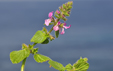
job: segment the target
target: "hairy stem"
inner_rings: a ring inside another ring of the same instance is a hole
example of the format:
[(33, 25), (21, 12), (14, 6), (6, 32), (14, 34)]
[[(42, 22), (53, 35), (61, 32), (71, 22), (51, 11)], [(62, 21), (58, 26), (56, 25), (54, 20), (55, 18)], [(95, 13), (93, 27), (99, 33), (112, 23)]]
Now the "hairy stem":
[(25, 63), (27, 58), (25, 58), (22, 62), (21, 71), (24, 71)]

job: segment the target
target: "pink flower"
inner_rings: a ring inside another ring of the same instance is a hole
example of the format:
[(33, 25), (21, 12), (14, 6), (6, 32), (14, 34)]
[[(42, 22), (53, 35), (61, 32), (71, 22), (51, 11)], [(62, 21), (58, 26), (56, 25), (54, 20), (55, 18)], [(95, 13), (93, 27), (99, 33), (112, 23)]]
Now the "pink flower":
[(60, 14), (60, 11), (57, 10), (56, 12), (59, 14)]
[(53, 13), (53, 11), (49, 13), (48, 16), (48, 17), (52, 19)]
[(67, 29), (69, 29), (71, 26), (72, 25), (66, 26), (66, 22), (65, 24), (64, 22), (62, 27), (59, 25), (61, 25), (60, 20), (53, 28), (54, 31), (58, 31), (59, 29), (60, 34), (64, 34), (65, 33), (64, 28)]
[(52, 21), (53, 11), (49, 13), (48, 16), (50, 18), (45, 20), (45, 25), (48, 26), (50, 25), (48, 24)]
[(49, 24), (51, 21), (51, 19), (46, 19), (45, 21), (45, 25), (48, 26), (49, 26)]
[(58, 22), (53, 28), (54, 31), (58, 31), (60, 27), (58, 26), (61, 24), (59, 20)]

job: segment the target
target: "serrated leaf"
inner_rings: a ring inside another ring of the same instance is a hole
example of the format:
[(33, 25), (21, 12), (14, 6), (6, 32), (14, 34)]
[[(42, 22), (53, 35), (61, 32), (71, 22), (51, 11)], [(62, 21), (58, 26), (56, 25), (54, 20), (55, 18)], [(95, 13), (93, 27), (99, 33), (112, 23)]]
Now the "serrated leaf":
[(89, 68), (89, 64), (87, 63), (79, 63), (74, 66), (76, 71), (84, 71), (88, 69)]
[(54, 68), (58, 70), (64, 71), (65, 69), (63, 65), (62, 64), (55, 61), (50, 60), (48, 63)]
[(83, 59), (80, 58), (73, 66), (75, 67), (75, 71), (85, 71), (89, 68), (89, 64)]
[(32, 36), (31, 42), (40, 43), (44, 42), (48, 36), (42, 31), (40, 30), (41, 31), (37, 31), (33, 37)]
[(56, 38), (58, 38), (59, 34), (59, 30), (54, 32), (56, 33), (55, 34)]
[(40, 54), (35, 54), (34, 57), (35, 61), (39, 63), (41, 63), (45, 62), (49, 60), (52, 60), (48, 57)]
[(25, 50), (13, 51), (10, 53), (10, 60), (11, 60), (13, 64), (16, 64), (20, 62), (24, 59), (30, 55), (30, 51), (27, 49), (23, 49)]
[(66, 65), (65, 68), (67, 71), (70, 70), (74, 69), (73, 68), (73, 67), (70, 63)]

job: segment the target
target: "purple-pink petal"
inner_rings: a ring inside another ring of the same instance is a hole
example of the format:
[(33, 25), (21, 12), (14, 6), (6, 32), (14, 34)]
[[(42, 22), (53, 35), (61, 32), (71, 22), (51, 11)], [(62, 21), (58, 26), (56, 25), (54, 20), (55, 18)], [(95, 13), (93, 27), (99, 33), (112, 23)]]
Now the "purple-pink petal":
[(64, 26), (66, 26), (66, 23), (64, 21)]
[(61, 22), (59, 20), (58, 22), (53, 28), (54, 31), (58, 31), (58, 29), (60, 34), (64, 34), (65, 33), (64, 28), (67, 29), (68, 29), (72, 26), (71, 25), (67, 26), (66, 25), (65, 21), (62, 27), (60, 26)]
[(60, 25), (61, 23), (59, 20), (57, 24)]
[(61, 32), (62, 28), (59, 28), (59, 32)]
[(62, 30), (60, 34), (64, 34), (65, 32), (63, 27)]
[(57, 10), (56, 12), (59, 14), (60, 14), (60, 11)]
[(49, 24), (51, 21), (51, 19), (46, 19), (45, 21), (45, 25), (48, 26), (49, 26)]
[(48, 16), (50, 18), (52, 18), (53, 14), (53, 11), (49, 13)]
[(59, 26), (57, 25), (56, 24), (53, 28), (54, 31), (58, 31), (59, 30)]
[(72, 26), (70, 25), (68, 26), (62, 26), (66, 29), (68, 29)]

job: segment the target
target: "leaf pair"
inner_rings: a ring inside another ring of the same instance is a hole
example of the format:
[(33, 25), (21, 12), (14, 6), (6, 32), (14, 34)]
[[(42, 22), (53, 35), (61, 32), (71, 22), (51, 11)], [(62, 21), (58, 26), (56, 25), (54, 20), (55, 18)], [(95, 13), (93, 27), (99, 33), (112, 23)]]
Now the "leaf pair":
[(59, 70), (64, 70), (64, 66), (62, 64), (52, 60), (48, 57), (40, 54), (35, 54), (34, 57), (35, 61), (39, 63), (42, 63), (48, 61), (48, 62), (50, 65), (51, 66), (56, 69)]

